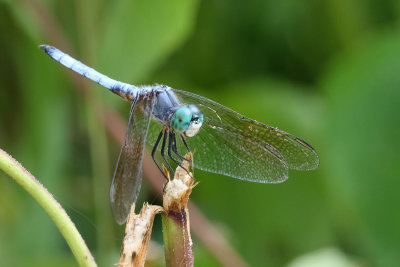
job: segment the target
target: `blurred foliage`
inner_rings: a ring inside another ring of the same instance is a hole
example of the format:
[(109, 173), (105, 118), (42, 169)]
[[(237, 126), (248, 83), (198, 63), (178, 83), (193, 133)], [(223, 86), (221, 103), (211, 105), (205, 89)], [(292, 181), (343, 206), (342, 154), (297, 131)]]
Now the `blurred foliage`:
[[(195, 175), (201, 182), (192, 195), (194, 201), (251, 266), (283, 266), (290, 263), (312, 262), (322, 266), (345, 259), (356, 266), (396, 266), (400, 260), (400, 214), (398, 209), (400, 181), (399, 153), (400, 115), (400, 5), (398, 0), (256, 1), (168, 1), (92, 0), (88, 1), (2, 0), (0, 4), (0, 147), (15, 157), (42, 182), (64, 206), (89, 246), (100, 266), (109, 266), (117, 261), (123, 230), (113, 222), (108, 203), (108, 189), (120, 146), (105, 132), (99, 113), (105, 103), (111, 104), (127, 119), (129, 105), (95, 84), (90, 92), (77, 91), (63, 67), (50, 60), (37, 46), (45, 42), (59, 47), (111, 77), (136, 84), (161, 83), (206, 96), (247, 116), (297, 135), (310, 142), (320, 154), (321, 164), (315, 172), (291, 172), (288, 182), (277, 185), (254, 184), (199, 171)], [(0, 266), (76, 266), (66, 243), (48, 217), (30, 197), (4, 174), (0, 172)], [(201, 242), (194, 236), (196, 266), (219, 266), (218, 262)], [(159, 203), (160, 199), (145, 181), (140, 200)], [(161, 231), (157, 217), (152, 238), (161, 244)], [(313, 253), (331, 247), (335, 253)], [(63, 39), (67, 40), (69, 47), (64, 47)], [(61, 37), (57, 35), (57, 28), (61, 29)]]

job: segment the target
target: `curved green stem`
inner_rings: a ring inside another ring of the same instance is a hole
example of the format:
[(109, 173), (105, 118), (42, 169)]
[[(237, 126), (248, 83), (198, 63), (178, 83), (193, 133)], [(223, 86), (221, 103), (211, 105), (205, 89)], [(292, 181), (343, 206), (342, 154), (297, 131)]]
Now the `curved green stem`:
[(4, 170), (9, 175), (29, 193), (43, 208), (54, 222), (67, 242), (80, 266), (97, 266), (91, 254), (84, 241), (67, 214), (61, 206), (40, 182), (19, 163), (4, 151), (0, 149), (0, 169)]

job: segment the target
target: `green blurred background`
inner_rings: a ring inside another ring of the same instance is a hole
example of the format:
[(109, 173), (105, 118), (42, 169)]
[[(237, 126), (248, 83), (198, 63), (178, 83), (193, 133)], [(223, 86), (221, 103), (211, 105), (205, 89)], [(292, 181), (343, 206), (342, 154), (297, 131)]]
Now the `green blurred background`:
[[(129, 105), (100, 86), (85, 81), (76, 75), (71, 76), (91, 90), (79, 90), (64, 67), (51, 60), (37, 46), (46, 43), (60, 48), (111, 77), (136, 84), (161, 83), (207, 97), (259, 121), (292, 133), (310, 142), (320, 154), (320, 167), (314, 172), (291, 172), (288, 182), (273, 185), (249, 183), (210, 173), (196, 172), (196, 178), (201, 182), (192, 193), (192, 200), (218, 229), (249, 266), (343, 266), (398, 266), (400, 259), (400, 84), (400, 2), (396, 0), (254, 1), (125, 0), (103, 1), (0, 0), (0, 147), (12, 155), (40, 180), (63, 206), (76, 224), (100, 266), (110, 266), (117, 262), (123, 231), (113, 220), (108, 203), (108, 191), (120, 146), (103, 125), (103, 107), (113, 108), (127, 121)], [(6, 175), (0, 171), (0, 266), (76, 266), (76, 262), (62, 237), (47, 215), (29, 195)], [(222, 266), (212, 251), (194, 236), (194, 250), (196, 266)], [(154, 260), (149, 266), (163, 266), (162, 238), (160, 217), (156, 217), (152, 248)], [(145, 179), (139, 203), (145, 200), (155, 204), (161, 204), (160, 197)]]

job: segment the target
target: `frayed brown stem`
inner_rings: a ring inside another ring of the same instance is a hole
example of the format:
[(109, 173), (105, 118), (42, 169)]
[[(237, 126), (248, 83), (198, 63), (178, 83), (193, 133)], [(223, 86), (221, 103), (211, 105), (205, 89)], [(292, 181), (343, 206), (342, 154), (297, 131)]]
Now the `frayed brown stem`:
[(131, 212), (129, 216), (126, 224), (124, 241), (121, 249), (120, 258), (118, 265), (119, 267), (138, 266), (144, 266), (148, 246), (152, 230), (155, 215), (163, 211), (162, 207), (153, 205), (149, 205), (145, 202), (139, 215), (134, 214), (135, 205), (133, 204), (131, 208)]

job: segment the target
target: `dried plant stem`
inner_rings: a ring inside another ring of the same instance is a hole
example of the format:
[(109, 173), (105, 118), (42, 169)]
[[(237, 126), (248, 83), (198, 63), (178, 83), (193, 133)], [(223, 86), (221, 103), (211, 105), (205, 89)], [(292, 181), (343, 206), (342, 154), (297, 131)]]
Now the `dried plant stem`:
[(0, 169), (4, 170), (9, 175), (29, 193), (42, 207), (54, 222), (65, 239), (80, 266), (97, 266), (91, 254), (84, 241), (67, 214), (61, 206), (39, 181), (14, 159), (4, 151), (0, 149)]
[(163, 211), (163, 208), (159, 206), (144, 204), (140, 213), (137, 216), (134, 212), (135, 208), (135, 204), (132, 205), (130, 214), (127, 221), (125, 231), (125, 235), (120, 255), (120, 259), (118, 263), (118, 267), (137, 266), (144, 266), (149, 242), (152, 230), (155, 215)]
[[(194, 186), (196, 186), (192, 177), (192, 174), (188, 175), (187, 171), (178, 166), (175, 173), (174, 179), (169, 181), (166, 185), (164, 190), (163, 201), (165, 212), (162, 216), (162, 222), (164, 242), (166, 267), (185, 266), (194, 266), (194, 260), (192, 248), (193, 245), (190, 233), (190, 223), (187, 205), (189, 197)], [(182, 162), (184, 168), (189, 169), (189, 161)], [(190, 152), (189, 154), (185, 156), (188, 160), (192, 157)]]

